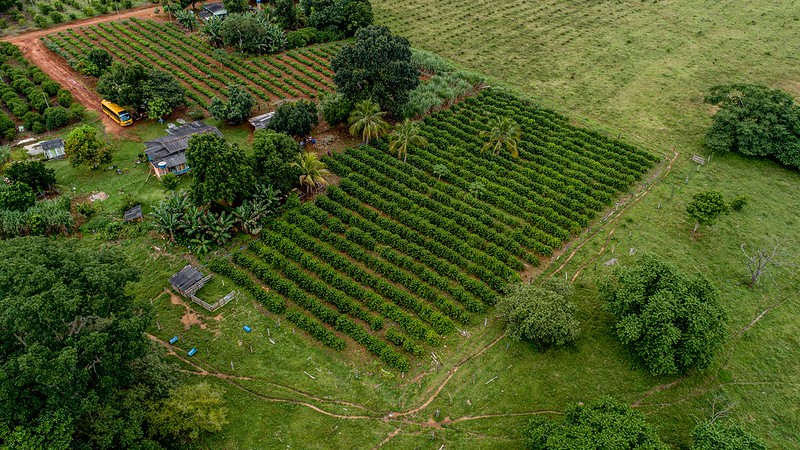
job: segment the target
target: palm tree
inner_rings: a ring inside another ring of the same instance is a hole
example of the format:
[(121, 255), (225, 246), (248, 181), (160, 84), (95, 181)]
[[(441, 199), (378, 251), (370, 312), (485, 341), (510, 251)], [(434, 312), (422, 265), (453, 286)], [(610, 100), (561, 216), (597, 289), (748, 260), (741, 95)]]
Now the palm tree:
[(484, 151), (491, 149), (494, 154), (498, 155), (503, 146), (509, 151), (512, 157), (518, 157), (517, 145), (521, 135), (520, 128), (518, 124), (508, 117), (494, 118), (490, 123), (490, 130), (485, 130), (480, 132), (480, 137), (488, 139), (481, 150)]
[(319, 185), (326, 185), (327, 183), (324, 177), (330, 174), (325, 163), (319, 160), (316, 154), (309, 152), (304, 152), (299, 154), (297, 161), (290, 165), (300, 169), (302, 173), (299, 178), (301, 185), (305, 185), (308, 193), (310, 194), (312, 189), (314, 189)]
[(407, 154), (409, 145), (413, 145), (425, 148), (428, 144), (428, 140), (419, 135), (419, 128), (417, 124), (412, 122), (408, 119), (407, 119), (396, 127), (395, 134), (390, 137), (391, 141), (389, 147), (390, 152), (397, 151), (398, 159), (403, 158), (403, 162), (406, 162)]
[(389, 125), (382, 117), (387, 113), (380, 111), (379, 105), (369, 100), (365, 100), (356, 104), (354, 109), (349, 116), (350, 134), (355, 136), (360, 134), (367, 145), (370, 138), (376, 138), (388, 130)]

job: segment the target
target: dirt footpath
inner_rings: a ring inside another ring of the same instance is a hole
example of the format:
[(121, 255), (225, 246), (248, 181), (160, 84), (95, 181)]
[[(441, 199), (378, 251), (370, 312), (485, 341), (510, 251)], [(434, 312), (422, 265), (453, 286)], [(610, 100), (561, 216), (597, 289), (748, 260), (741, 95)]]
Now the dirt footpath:
[(14, 36), (5, 37), (0, 40), (13, 43), (19, 47), (26, 59), (36, 65), (50, 77), (72, 93), (74, 99), (88, 109), (101, 112), (102, 121), (108, 133), (117, 136), (124, 130), (101, 111), (100, 98), (89, 81), (75, 70), (70, 67), (67, 61), (47, 49), (41, 41), (41, 37), (61, 31), (81, 26), (87, 26), (105, 22), (134, 18), (159, 18), (153, 14), (155, 4), (126, 11), (120, 14), (113, 14), (81, 20), (43, 30), (37, 30)]

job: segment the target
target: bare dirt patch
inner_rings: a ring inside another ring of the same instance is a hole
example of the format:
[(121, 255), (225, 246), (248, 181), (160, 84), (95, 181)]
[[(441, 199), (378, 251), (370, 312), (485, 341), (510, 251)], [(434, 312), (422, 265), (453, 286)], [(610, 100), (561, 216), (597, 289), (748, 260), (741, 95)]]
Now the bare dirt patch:
[[(193, 326), (197, 326), (202, 330), (206, 330), (207, 326), (200, 315), (196, 312), (180, 297), (171, 291), (167, 290), (166, 292), (170, 295), (170, 300), (171, 304), (185, 307), (185, 312), (181, 318), (181, 322), (184, 326), (184, 330), (188, 330)], [(219, 316), (221, 320), (221, 313)]]

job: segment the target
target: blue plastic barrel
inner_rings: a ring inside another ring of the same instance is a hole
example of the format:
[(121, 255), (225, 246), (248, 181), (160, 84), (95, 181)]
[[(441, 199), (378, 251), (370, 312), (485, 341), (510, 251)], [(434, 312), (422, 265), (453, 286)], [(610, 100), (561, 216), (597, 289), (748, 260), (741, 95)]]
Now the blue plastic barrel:
[(244, 331), (249, 333), (250, 331), (251, 333), (251, 328), (248, 326), (246, 324), (243, 328)]
[(180, 338), (176, 335), (177, 336), (173, 336), (169, 341), (170, 344), (175, 344), (179, 339)]
[(197, 351), (197, 350), (194, 346), (190, 351), (189, 349), (188, 356), (190, 357), (194, 355)]

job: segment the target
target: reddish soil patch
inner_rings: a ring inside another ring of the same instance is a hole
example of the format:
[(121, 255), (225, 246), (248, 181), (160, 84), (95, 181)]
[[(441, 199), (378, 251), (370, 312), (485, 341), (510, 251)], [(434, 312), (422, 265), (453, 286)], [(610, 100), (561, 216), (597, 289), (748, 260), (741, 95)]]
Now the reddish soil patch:
[(170, 302), (174, 305), (184, 306), (185, 312), (181, 318), (181, 322), (186, 330), (190, 329), (192, 326), (197, 325), (201, 330), (205, 330), (207, 326), (203, 321), (201, 316), (196, 312), (181, 298), (168, 289), (167, 291), (170, 296)]

